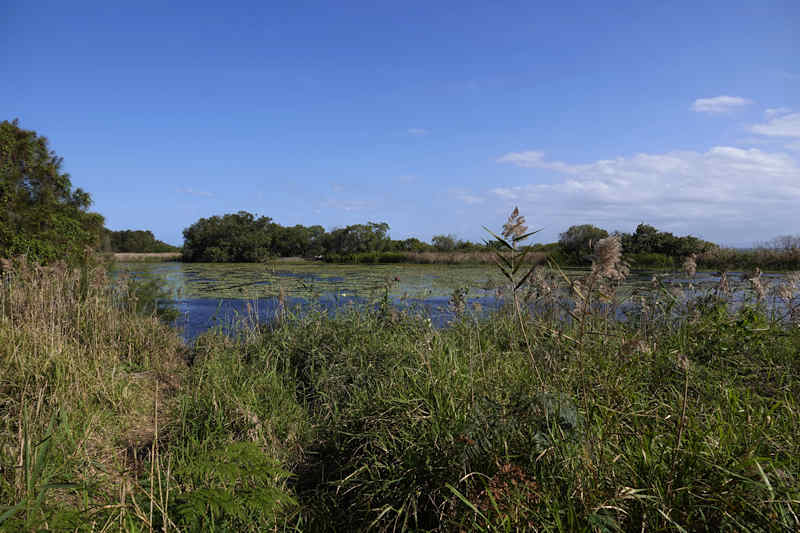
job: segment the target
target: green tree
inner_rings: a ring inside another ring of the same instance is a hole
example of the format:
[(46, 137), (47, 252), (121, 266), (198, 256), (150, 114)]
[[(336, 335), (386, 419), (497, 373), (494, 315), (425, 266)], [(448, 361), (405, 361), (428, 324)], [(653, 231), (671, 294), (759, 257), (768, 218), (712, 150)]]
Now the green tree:
[(48, 140), (35, 132), (20, 128), (18, 120), (0, 122), (0, 256), (11, 256), (25, 254), (32, 260), (44, 263), (60, 259), (74, 261), (82, 257), (87, 247), (96, 248), (99, 244), (104, 221), (103, 216), (88, 211), (92, 200), (88, 193), (79, 188), (73, 190), (69, 174), (61, 170), (63, 160), (50, 149)]
[(599, 240), (609, 236), (608, 231), (589, 224), (571, 226), (566, 232), (560, 234), (559, 239), (559, 244), (563, 252), (568, 255), (573, 256), (576, 261), (581, 262), (585, 260), (591, 253), (591, 245)]
[(238, 213), (202, 218), (183, 231), (184, 239), (184, 260), (191, 262), (255, 262), (263, 260), (275, 254), (273, 245), (280, 226), (273, 223), (271, 217), (256, 217), (252, 214), (244, 211)]
[(429, 244), (424, 242), (417, 238), (413, 238), (413, 237), (398, 241), (394, 241), (394, 249), (398, 251), (415, 252), (423, 252), (432, 250), (434, 248)]
[(619, 234), (623, 249), (628, 253), (642, 253), (647, 254), (656, 253), (674, 257), (680, 257), (687, 256), (693, 253), (699, 253), (712, 249), (715, 245), (692, 236), (678, 237), (669, 232), (662, 232), (649, 224), (640, 223), (633, 234)]
[(365, 224), (358, 224), (336, 229), (326, 235), (326, 252), (332, 254), (349, 254), (369, 252), (380, 252), (389, 248), (391, 241), (388, 236), (389, 226), (386, 222), (377, 223), (369, 222)]
[(171, 252), (180, 251), (177, 247), (168, 244), (156, 239), (151, 231), (139, 230), (127, 230), (115, 231), (105, 230), (109, 240), (109, 251), (117, 252), (140, 253), (150, 253)]
[(436, 249), (438, 251), (446, 252), (455, 250), (458, 243), (457, 239), (454, 235), (450, 234), (451, 235), (434, 235), (431, 240), (432, 244)]

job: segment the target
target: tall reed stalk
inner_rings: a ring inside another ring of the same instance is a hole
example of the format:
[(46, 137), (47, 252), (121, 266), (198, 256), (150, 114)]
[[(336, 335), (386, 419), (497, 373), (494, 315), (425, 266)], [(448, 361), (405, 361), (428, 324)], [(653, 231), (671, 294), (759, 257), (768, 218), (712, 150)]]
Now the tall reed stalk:
[(508, 286), (511, 292), (514, 308), (530, 359), (531, 364), (536, 372), (541, 387), (545, 386), (532, 349), (526, 326), (528, 311), (526, 306), (524, 318), (521, 306), (522, 287), (529, 279), (537, 264), (526, 267), (525, 260), (531, 252), (531, 247), (521, 244), (540, 230), (529, 232), (524, 216), (520, 215), (518, 207), (515, 207), (503, 227), (501, 235), (496, 234), (484, 226), (484, 228), (494, 239), (498, 243), (508, 251), (506, 255), (498, 251), (494, 252), (495, 262), (500, 272), (508, 281)]

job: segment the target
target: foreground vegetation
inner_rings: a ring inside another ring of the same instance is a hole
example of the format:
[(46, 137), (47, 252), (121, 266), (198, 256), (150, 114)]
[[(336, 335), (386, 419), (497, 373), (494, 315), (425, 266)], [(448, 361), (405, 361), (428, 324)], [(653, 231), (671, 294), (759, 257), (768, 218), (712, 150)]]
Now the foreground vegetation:
[[(591, 530), (786, 531), (800, 528), (800, 338), (797, 278), (764, 290), (763, 296), (783, 303), (780, 314), (768, 312), (755, 289), (748, 304), (733, 312), (724, 286), (691, 301), (660, 285), (637, 296), (625, 322), (614, 320), (614, 285), (625, 270), (613, 241), (603, 241), (594, 270), (581, 281), (567, 285), (556, 270), (535, 270), (518, 290), (508, 287), (506, 309), (482, 319), (455, 292), (451, 304), (457, 319), (439, 331), (423, 316), (398, 312), (387, 305), (297, 316), (284, 308), (271, 327), (244, 322), (235, 339), (210, 331), (189, 348), (144, 306), (150, 300), (126, 282), (110, 283), (102, 267), (36, 267), (20, 261), (5, 264), (0, 304), (0, 503), (0, 527), (5, 530), (136, 531), (392, 530), (561, 531)], [(535, 316), (513, 302), (535, 304)]]

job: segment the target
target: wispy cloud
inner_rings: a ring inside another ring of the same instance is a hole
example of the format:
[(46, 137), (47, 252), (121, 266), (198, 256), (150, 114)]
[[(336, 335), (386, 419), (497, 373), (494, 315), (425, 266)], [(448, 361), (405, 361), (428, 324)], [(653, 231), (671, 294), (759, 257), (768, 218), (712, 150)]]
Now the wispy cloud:
[(476, 205), (481, 204), (485, 202), (485, 198), (462, 190), (453, 190), (452, 193), (454, 198), (459, 201), (465, 204), (470, 205)]
[(695, 100), (691, 107), (693, 111), (698, 112), (715, 114), (728, 113), (752, 103), (750, 99), (739, 97), (723, 95), (717, 97), (707, 98), (700, 98)]
[(187, 195), (201, 197), (205, 197), (210, 198), (214, 196), (211, 192), (198, 190), (186, 187), (176, 189), (176, 192)]
[(768, 118), (772, 118), (776, 116), (783, 115), (791, 112), (791, 109), (787, 107), (779, 107), (777, 108), (767, 108), (765, 111), (765, 116)]
[(751, 130), (756, 133), (768, 136), (791, 137), (800, 137), (800, 113), (792, 113), (775, 117), (765, 123), (752, 126)]
[(524, 151), (522, 152), (515, 152), (509, 153), (497, 159), (497, 162), (504, 163), (510, 163), (520, 167), (529, 168), (543, 168), (565, 173), (574, 173), (578, 170), (576, 166), (567, 164), (559, 161), (546, 161), (544, 152), (538, 151)]
[(407, 128), (407, 133), (414, 136), (423, 136), (428, 134), (430, 132), (426, 129), (422, 128), (409, 128), (408, 130)]
[(361, 200), (345, 200), (332, 198), (325, 201), (320, 204), (320, 207), (325, 208), (329, 208), (346, 211), (347, 212), (361, 211), (371, 207), (368, 202)]

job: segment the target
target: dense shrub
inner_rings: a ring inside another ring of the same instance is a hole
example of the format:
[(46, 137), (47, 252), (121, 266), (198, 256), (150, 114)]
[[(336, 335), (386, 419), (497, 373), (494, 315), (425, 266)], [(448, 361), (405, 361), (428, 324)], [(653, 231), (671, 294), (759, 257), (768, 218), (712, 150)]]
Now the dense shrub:
[(118, 253), (154, 253), (177, 252), (179, 248), (168, 244), (156, 239), (152, 232), (148, 230), (124, 230), (118, 231), (104, 230), (103, 236), (104, 244), (108, 249), (107, 251)]

